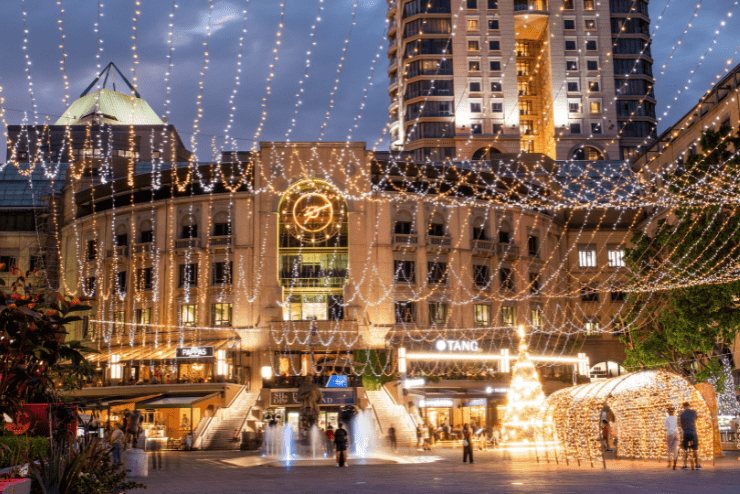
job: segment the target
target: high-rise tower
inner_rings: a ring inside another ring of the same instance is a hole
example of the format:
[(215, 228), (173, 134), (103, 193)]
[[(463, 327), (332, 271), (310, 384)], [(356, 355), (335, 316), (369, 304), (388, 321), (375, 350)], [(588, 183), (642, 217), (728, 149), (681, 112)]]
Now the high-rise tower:
[(413, 151), (416, 160), (485, 159), (497, 153), (541, 152), (554, 159), (617, 159), (630, 156), (634, 149), (652, 136), (656, 122), (655, 117), (649, 44), (648, 0), (389, 0), (389, 87), (392, 148)]

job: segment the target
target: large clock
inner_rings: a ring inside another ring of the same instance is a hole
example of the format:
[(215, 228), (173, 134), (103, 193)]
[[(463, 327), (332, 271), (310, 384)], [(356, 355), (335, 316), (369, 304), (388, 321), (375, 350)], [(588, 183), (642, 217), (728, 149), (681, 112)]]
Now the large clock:
[(330, 185), (319, 181), (309, 180), (300, 182), (290, 189), (282, 201), (280, 209), (281, 221), (290, 234), (303, 242), (312, 243), (322, 242), (333, 237), (338, 233), (346, 215), (346, 210), (344, 200), (340, 193)]

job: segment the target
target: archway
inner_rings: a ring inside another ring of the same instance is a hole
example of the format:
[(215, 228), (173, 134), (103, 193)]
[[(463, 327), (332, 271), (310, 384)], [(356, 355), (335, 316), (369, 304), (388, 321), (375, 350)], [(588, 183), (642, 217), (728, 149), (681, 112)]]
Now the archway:
[(473, 155), (471, 160), (476, 161), (484, 160), (489, 161), (492, 159), (492, 155), (501, 154), (501, 152), (499, 149), (492, 147), (489, 146), (478, 149)]
[(581, 161), (590, 160), (604, 160), (605, 158), (603, 152), (597, 148), (592, 146), (581, 146), (574, 151), (572, 157), (573, 160)]

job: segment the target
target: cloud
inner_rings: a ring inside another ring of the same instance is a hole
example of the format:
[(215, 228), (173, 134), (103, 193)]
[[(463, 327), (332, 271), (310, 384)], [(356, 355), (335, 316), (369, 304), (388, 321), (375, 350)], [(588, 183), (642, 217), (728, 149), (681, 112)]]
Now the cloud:
[[(194, 13), (195, 20), (195, 24), (183, 29), (176, 29), (173, 38), (173, 44), (176, 48), (188, 45), (197, 37), (205, 37), (208, 31), (209, 19), (209, 9), (202, 9)], [(244, 10), (228, 2), (217, 2), (211, 11), (210, 26), (211, 36), (223, 29), (232, 23), (237, 22), (243, 19)]]

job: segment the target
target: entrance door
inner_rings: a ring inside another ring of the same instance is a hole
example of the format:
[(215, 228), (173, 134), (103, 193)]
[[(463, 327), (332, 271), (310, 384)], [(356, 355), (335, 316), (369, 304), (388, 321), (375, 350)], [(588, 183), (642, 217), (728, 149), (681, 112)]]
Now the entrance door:
[(287, 412), (287, 424), (291, 426), (294, 430), (294, 431), (298, 431), (299, 429), (299, 412), (297, 411), (291, 411)]

